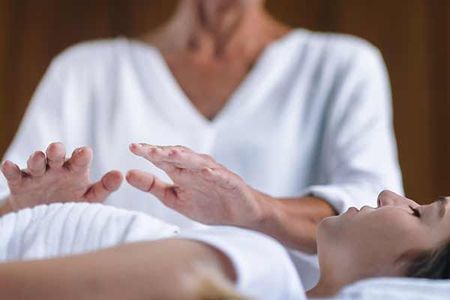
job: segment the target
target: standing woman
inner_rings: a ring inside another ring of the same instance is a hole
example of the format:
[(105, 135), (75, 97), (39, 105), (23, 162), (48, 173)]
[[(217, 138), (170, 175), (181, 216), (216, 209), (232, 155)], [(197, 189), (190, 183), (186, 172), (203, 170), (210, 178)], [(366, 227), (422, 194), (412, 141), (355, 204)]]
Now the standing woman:
[[(184, 228), (201, 227), (200, 223), (245, 227), (271, 235), (291, 249), (296, 263), (301, 264), (303, 253), (316, 253), (316, 225), (325, 217), (343, 212), (351, 206), (373, 205), (379, 191), (387, 188), (402, 193), (402, 188), (392, 124), (390, 89), (386, 71), (379, 51), (366, 42), (350, 36), (316, 33), (301, 29), (293, 29), (279, 22), (266, 12), (263, 0), (180, 0), (177, 10), (167, 23), (137, 40), (122, 38), (89, 42), (70, 48), (53, 61), (35, 94), (21, 126), (5, 157), (6, 161), (2, 167), (6, 180), (0, 183), (0, 191), (5, 200), (2, 210), (6, 212), (37, 204), (61, 201), (103, 201), (116, 206), (143, 211)], [(151, 165), (126, 152), (131, 142), (144, 142), (156, 145), (181, 145), (211, 156), (199, 155), (184, 147), (157, 148), (133, 143), (130, 151), (151, 161)], [(300, 269), (307, 288), (317, 278), (304, 264)], [(110, 196), (120, 185), (122, 178), (118, 170), (142, 169), (146, 172), (134, 170), (126, 175), (129, 183)], [(67, 161), (63, 144), (69, 149), (76, 149)], [(151, 193), (161, 200), (151, 199), (137, 189)], [(90, 173), (100, 181), (92, 182), (89, 178)], [(16, 164), (28, 168), (22, 172)], [(32, 151), (47, 149), (46, 153)], [(165, 185), (171, 179), (174, 185)]]

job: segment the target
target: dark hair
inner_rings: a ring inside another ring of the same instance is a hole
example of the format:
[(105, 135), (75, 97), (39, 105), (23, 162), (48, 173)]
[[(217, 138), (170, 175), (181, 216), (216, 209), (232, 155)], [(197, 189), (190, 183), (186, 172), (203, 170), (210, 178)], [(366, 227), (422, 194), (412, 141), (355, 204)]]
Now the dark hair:
[(447, 242), (444, 246), (432, 251), (428, 251), (416, 257), (409, 266), (406, 273), (406, 277), (418, 278), (439, 279), (450, 279), (450, 242)]

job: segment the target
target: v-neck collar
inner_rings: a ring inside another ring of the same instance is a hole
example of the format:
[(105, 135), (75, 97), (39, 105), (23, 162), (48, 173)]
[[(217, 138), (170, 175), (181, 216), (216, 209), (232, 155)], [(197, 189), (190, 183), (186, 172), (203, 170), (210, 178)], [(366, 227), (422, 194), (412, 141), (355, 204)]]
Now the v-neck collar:
[(135, 45), (138, 51), (131, 51), (138, 56), (135, 66), (140, 74), (147, 93), (156, 100), (161, 103), (160, 108), (164, 110), (167, 116), (173, 116), (180, 125), (185, 126), (193, 125), (197, 128), (207, 128), (211, 129), (219, 127), (223, 123), (229, 122), (229, 116), (236, 117), (252, 107), (252, 102), (257, 100), (258, 96), (258, 91), (262, 91), (261, 87), (270, 76), (275, 60), (279, 55), (278, 49), (300, 30), (293, 30), (277, 40), (268, 45), (262, 52), (256, 61), (254, 66), (247, 74), (225, 103), (224, 105), (211, 121), (199, 111), (188, 97), (176, 79), (162, 54), (157, 48), (141, 41), (128, 39), (128, 44), (132, 50)]

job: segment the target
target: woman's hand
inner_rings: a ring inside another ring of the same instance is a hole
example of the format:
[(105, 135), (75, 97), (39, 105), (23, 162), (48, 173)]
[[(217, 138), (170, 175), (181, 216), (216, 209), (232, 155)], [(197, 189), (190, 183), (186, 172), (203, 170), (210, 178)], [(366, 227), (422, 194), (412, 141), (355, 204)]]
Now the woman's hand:
[(135, 154), (148, 160), (168, 174), (175, 184), (171, 185), (163, 182), (152, 174), (137, 170), (130, 170), (126, 177), (128, 182), (133, 186), (145, 192), (149, 192), (157, 197), (167, 206), (194, 220), (207, 224), (236, 225), (234, 226), (250, 227), (262, 217), (262, 207), (260, 198), (261, 194), (250, 187), (237, 175), (216, 162), (210, 156), (196, 153), (187, 148), (181, 146), (167, 147), (160, 147), (144, 144), (132, 144), (129, 149)]
[(55, 202), (65, 202), (69, 201), (84, 202), (99, 202), (105, 200), (109, 194), (118, 189), (123, 179), (121, 173), (117, 171), (111, 171), (106, 174), (97, 182), (92, 182), (89, 177), (90, 166), (92, 161), (92, 149), (85, 147), (79, 148), (74, 151), (70, 159), (66, 159), (66, 155), (64, 147), (61, 143), (52, 143), (47, 149), (46, 153), (39, 151), (32, 154), (28, 160), (27, 165), (27, 169), (21, 170), (17, 165), (10, 161), (5, 161), (0, 169), (6, 178), (10, 189), (10, 195), (6, 204), (13, 211), (42, 204), (47, 204)]

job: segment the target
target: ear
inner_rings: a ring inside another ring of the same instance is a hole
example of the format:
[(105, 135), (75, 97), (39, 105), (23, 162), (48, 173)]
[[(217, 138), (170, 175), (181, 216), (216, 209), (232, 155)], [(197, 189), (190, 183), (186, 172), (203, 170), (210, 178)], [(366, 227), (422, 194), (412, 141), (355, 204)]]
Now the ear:
[(412, 249), (407, 251), (401, 255), (395, 260), (394, 264), (394, 268), (399, 276), (404, 276), (411, 270), (416, 268), (421, 265), (428, 260), (431, 254), (430, 251), (416, 249)]

